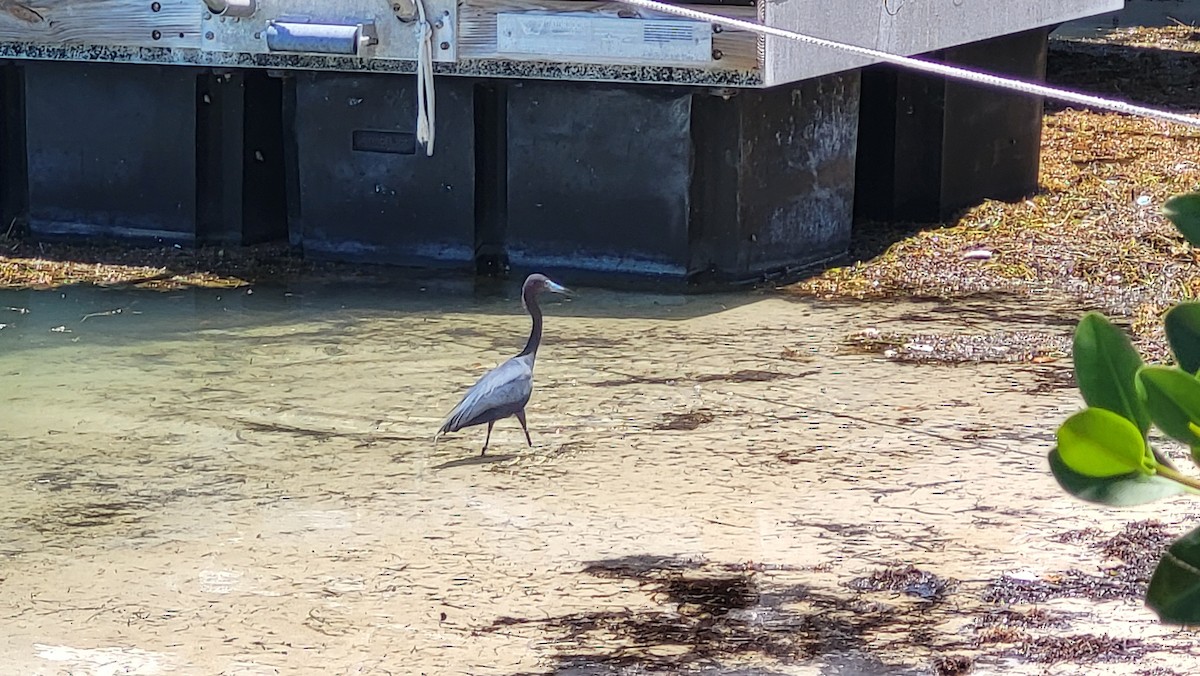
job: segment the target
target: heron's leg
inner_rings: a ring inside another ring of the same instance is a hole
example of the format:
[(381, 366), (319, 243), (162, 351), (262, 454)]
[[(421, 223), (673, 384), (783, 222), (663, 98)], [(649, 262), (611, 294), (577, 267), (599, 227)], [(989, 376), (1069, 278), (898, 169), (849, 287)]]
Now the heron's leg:
[(526, 417), (523, 409), (516, 412), (516, 416), (520, 423), (522, 427), (526, 437), (528, 445), (532, 448), (532, 444), (526, 423)]
[(487, 425), (487, 434), (485, 438), (485, 443), (481, 452), (481, 457), (485, 454), (488, 444), (490, 440), (490, 434), (495, 421), (489, 421)]

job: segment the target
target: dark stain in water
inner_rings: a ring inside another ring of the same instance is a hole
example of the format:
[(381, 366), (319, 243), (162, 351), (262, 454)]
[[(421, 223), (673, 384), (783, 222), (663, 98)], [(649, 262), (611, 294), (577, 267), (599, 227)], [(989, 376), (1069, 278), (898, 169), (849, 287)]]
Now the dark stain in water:
[(662, 421), (656, 424), (653, 429), (658, 430), (672, 430), (689, 431), (694, 430), (715, 420), (715, 416), (709, 409), (697, 409), (697, 410), (685, 413), (666, 413), (662, 415)]
[(620, 338), (610, 338), (602, 336), (588, 336), (568, 339), (560, 339), (556, 341), (559, 345), (576, 349), (610, 349), (624, 346), (628, 344), (627, 340)]
[[(48, 490), (52, 492), (57, 492), (72, 488), (78, 484), (86, 482), (82, 472), (73, 470), (63, 470), (44, 472), (34, 476), (32, 480), (39, 490)], [(98, 490), (115, 488), (116, 484), (105, 484), (92, 486)]]
[(801, 378), (817, 374), (816, 370), (793, 373), (752, 369), (745, 369), (729, 373), (665, 376), (644, 376), (624, 374), (608, 371), (620, 377), (591, 383), (597, 387), (619, 387), (631, 385), (656, 384), (673, 384), (689, 382), (702, 383), (710, 383), (714, 382), (731, 383), (766, 382), (786, 379)]
[(40, 533), (60, 533), (65, 530), (114, 526), (129, 526), (141, 521), (151, 512), (146, 501), (134, 498), (127, 500), (114, 500), (65, 504), (44, 514), (38, 519), (25, 519), (20, 524)]
[(1035, 383), (1024, 391), (1028, 394), (1037, 395), (1062, 390), (1068, 390), (1077, 387), (1073, 366), (1069, 365), (1063, 366), (1053, 366), (1047, 365), (1039, 367), (1017, 368), (1017, 372), (1023, 373), (1029, 376)]
[(594, 382), (590, 384), (595, 387), (622, 387), (632, 385), (668, 385), (677, 383), (686, 379), (675, 376), (669, 377), (655, 376), (624, 376), (624, 377)]
[(746, 369), (727, 374), (709, 374), (695, 377), (696, 382), (729, 382), (734, 383), (757, 382), (766, 382), (784, 379), (805, 377), (817, 373), (817, 371), (809, 371), (798, 374), (783, 373), (772, 371)]

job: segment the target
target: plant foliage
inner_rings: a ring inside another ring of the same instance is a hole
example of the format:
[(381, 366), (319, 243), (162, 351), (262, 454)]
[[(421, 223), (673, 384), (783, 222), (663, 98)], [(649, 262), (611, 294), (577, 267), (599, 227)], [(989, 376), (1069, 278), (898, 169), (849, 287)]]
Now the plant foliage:
[[(1067, 418), (1057, 429), (1055, 448), (1047, 455), (1051, 473), (1066, 492), (1088, 502), (1118, 507), (1145, 504), (1184, 493), (1200, 494), (1200, 481), (1180, 472), (1152, 447), (1149, 435), (1152, 428), (1190, 447), (1195, 464), (1200, 465), (1200, 318), (1200, 303), (1193, 302), (1176, 304), (1164, 316), (1164, 328), (1176, 365), (1146, 365), (1125, 333), (1100, 313), (1090, 312), (1081, 317), (1074, 336), (1073, 356), (1076, 379), (1086, 407)], [(1175, 541), (1159, 561), (1147, 591), (1146, 603), (1164, 623), (1186, 625), (1200, 624), (1200, 527)], [(1164, 204), (1164, 213), (1192, 246), (1200, 247), (1200, 192), (1173, 197)]]

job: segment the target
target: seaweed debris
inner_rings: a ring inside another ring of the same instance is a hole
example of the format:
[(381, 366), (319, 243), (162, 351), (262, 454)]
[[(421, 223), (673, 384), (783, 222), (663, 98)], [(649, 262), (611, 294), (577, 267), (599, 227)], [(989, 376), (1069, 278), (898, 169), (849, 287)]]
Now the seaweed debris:
[[(828, 299), (909, 298), (961, 299), (982, 294), (1001, 294), (1032, 298), (1059, 297), (1130, 320), (1132, 333), (1140, 348), (1158, 357), (1165, 354), (1159, 316), (1171, 303), (1200, 295), (1200, 252), (1189, 247), (1161, 213), (1161, 205), (1170, 196), (1194, 190), (1199, 182), (1200, 132), (1143, 118), (1047, 105), (1042, 138), (1038, 193), (1011, 203), (989, 199), (944, 223), (857, 223), (852, 263), (782, 288), (785, 293)], [(1048, 61), (1048, 81), (1191, 111), (1200, 110), (1200, 96), (1192, 85), (1200, 71), (1200, 55), (1175, 53), (1055, 40)], [(1128, 43), (1184, 46), (1198, 52), (1191, 27), (1171, 30), (1125, 32)]]
[(1070, 354), (1070, 336), (1042, 331), (1001, 331), (961, 335), (933, 334), (910, 334), (895, 332), (883, 332), (872, 328), (850, 334), (844, 340), (851, 348), (864, 353), (877, 353), (890, 360), (920, 363), (956, 363), (979, 362), (1006, 363), (1048, 363), (1062, 358)]
[(1069, 597), (1095, 600), (1118, 599), (1133, 599), (1143, 597), (1157, 562), (1175, 536), (1160, 521), (1149, 519), (1129, 523), (1118, 533), (1107, 539), (1099, 539), (1100, 535), (1092, 529), (1069, 531), (1056, 537), (1057, 541), (1071, 543), (1089, 542), (1089, 547), (1100, 552), (1107, 559), (1116, 559), (1115, 563), (1104, 566), (1100, 575), (1090, 574), (1074, 569), (1039, 577), (1004, 575), (990, 584), (983, 594), (984, 601), (1004, 603), (1041, 603), (1051, 599)]
[(1149, 644), (1139, 639), (1118, 639), (1106, 635), (1079, 634), (1075, 635), (1030, 637), (1022, 641), (1007, 652), (1037, 663), (1055, 663), (1068, 661), (1077, 663), (1126, 662), (1142, 658), (1148, 652)]
[(849, 588), (861, 591), (897, 591), (926, 600), (940, 600), (957, 588), (958, 582), (952, 579), (947, 580), (911, 565), (901, 565), (878, 570), (867, 576), (855, 578), (846, 584)]

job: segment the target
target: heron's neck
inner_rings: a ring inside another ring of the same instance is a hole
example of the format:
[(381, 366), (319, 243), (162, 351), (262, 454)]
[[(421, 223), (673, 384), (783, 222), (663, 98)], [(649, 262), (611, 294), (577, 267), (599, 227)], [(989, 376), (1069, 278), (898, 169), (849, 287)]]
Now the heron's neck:
[(520, 354), (520, 356), (531, 355), (535, 355), (540, 343), (542, 332), (543, 320), (542, 313), (535, 297), (531, 294), (525, 294), (524, 302), (532, 319), (532, 325), (530, 334), (524, 350)]

